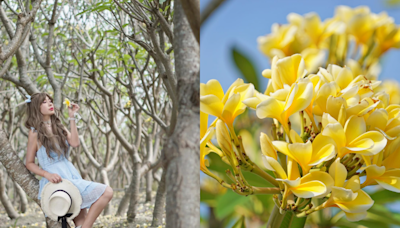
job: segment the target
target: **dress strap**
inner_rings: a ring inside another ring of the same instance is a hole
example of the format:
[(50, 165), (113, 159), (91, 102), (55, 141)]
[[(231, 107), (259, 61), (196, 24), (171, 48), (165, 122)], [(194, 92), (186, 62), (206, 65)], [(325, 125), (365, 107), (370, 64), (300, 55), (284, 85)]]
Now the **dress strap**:
[(31, 130), (35, 132), (37, 132), (35, 128), (33, 127), (31, 127)]

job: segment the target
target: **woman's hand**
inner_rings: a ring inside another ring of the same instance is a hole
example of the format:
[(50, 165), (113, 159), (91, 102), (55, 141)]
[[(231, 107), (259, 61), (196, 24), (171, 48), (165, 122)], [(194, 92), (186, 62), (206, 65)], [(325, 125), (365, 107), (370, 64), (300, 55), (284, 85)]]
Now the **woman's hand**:
[(71, 104), (69, 108), (68, 107), (69, 117), (74, 117), (74, 115), (79, 109), (80, 108), (79, 105), (71, 102)]
[(47, 179), (51, 182), (54, 183), (58, 183), (62, 181), (62, 179), (58, 174), (54, 173), (50, 173), (46, 172), (44, 176)]

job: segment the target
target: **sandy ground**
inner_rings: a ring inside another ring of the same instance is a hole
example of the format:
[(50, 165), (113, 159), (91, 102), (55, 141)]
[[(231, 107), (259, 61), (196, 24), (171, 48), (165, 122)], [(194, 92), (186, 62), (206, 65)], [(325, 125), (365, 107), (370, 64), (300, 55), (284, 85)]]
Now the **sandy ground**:
[[(144, 191), (141, 195), (138, 207), (138, 215), (133, 223), (128, 223), (126, 218), (126, 214), (120, 217), (115, 215), (119, 204), (123, 195), (123, 191), (114, 191), (114, 196), (111, 202), (111, 214), (106, 216), (100, 215), (96, 221), (93, 228), (123, 227), (144, 228), (150, 228), (151, 223), (155, 197), (155, 192), (152, 193), (153, 202), (144, 203), (145, 195)], [(7, 215), (4, 208), (0, 202), (0, 228), (18, 228), (41, 227), (45, 228), (46, 227), (44, 214), (42, 212), (39, 206), (35, 203), (29, 200), (29, 205), (26, 213), (20, 215), (20, 217), (11, 220)], [(165, 227), (165, 216), (164, 214), (163, 222), (163, 226), (158, 227)], [(70, 222), (71, 228), (75, 227), (73, 223), (74, 222)]]

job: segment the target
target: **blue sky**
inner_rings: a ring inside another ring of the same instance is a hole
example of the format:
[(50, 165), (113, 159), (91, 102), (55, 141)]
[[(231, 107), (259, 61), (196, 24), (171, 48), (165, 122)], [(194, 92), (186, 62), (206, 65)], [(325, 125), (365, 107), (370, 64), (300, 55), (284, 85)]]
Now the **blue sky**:
[[(391, 8), (386, 5), (384, 0), (354, 1), (335, 0), (337, 1), (306, 0), (298, 1), (292, 0), (270, 1), (266, 0), (226, 0), (224, 4), (219, 8), (210, 16), (201, 29), (201, 82), (204, 83), (211, 79), (219, 79), (225, 91), (240, 75), (239, 71), (236, 69), (231, 56), (231, 47), (236, 46), (248, 56), (254, 63), (257, 71), (261, 73), (263, 69), (270, 68), (269, 59), (262, 54), (258, 49), (256, 39), (271, 32), (271, 24), (276, 23), (287, 24), (286, 16), (292, 12), (302, 15), (311, 12), (315, 12), (319, 14), (322, 20), (332, 17), (336, 6), (341, 5), (347, 5), (351, 7), (355, 7), (361, 5), (368, 5), (373, 13), (378, 13), (385, 11), (394, 18), (396, 23), (400, 24), (400, 7), (394, 7)], [(382, 71), (380, 75), (380, 79), (395, 78), (400, 81), (400, 49), (392, 49), (384, 57), (382, 63)], [(210, 1), (209, 0), (201, 0), (200, 5), (202, 10)], [(261, 86), (263, 91), (267, 84), (267, 79), (263, 80)]]

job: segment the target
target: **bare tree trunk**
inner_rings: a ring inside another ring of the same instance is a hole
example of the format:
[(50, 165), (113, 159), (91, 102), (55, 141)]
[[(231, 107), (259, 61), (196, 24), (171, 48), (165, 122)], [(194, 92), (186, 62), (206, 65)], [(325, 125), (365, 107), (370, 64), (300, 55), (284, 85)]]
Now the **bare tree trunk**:
[(19, 215), (15, 210), (11, 201), (7, 195), (6, 192), (6, 188), (4, 178), (3, 171), (0, 167), (0, 200), (5, 209), (8, 216), (11, 219), (17, 218)]
[(133, 222), (137, 214), (137, 205), (139, 200), (140, 192), (140, 163), (136, 158), (133, 164), (133, 169), (132, 179), (130, 185), (129, 190), (131, 194), (129, 202), (129, 206), (127, 214), (127, 219), (128, 223), (129, 223)]
[(146, 175), (146, 202), (151, 202), (152, 198), (151, 193), (152, 195), (152, 187), (153, 181), (152, 172), (147, 172)]
[(27, 209), (28, 204), (28, 200), (27, 199), (26, 194), (22, 188), (16, 183), (14, 181), (14, 188), (15, 188), (17, 193), (20, 198), (20, 209), (21, 213), (25, 213)]
[(163, 215), (165, 211), (165, 173), (167, 172), (163, 171), (162, 177), (158, 187), (155, 201), (153, 214), (152, 227), (157, 227), (161, 225), (162, 225), (162, 221)]
[(122, 198), (117, 211), (116, 216), (122, 216), (123, 212), (124, 214), (129, 204), (128, 205), (131, 194), (129, 186), (125, 191), (125, 193), (123, 197), (124, 198)]
[[(13, 149), (7, 138), (5, 133), (1, 127), (0, 129), (0, 161), (5, 168), (7, 172), (9, 177), (15, 182), (19, 184), (28, 196), (40, 206), (40, 202), (37, 197), (39, 189), (39, 180), (34, 177), (25, 166), (21, 160)], [(61, 223), (56, 222), (52, 221), (47, 217), (46, 222), (48, 228), (60, 228)]]
[(182, 8), (180, 1), (175, 1), (174, 20), (174, 43), (175, 69), (178, 81), (178, 98), (179, 102), (178, 109), (178, 121), (174, 131), (167, 144), (167, 149), (168, 153), (165, 153), (166, 161), (166, 208), (168, 208), (166, 216), (166, 228), (200, 227), (200, 223), (199, 208), (200, 204), (199, 157), (199, 145), (198, 147), (199, 136), (199, 46), (193, 35)]

